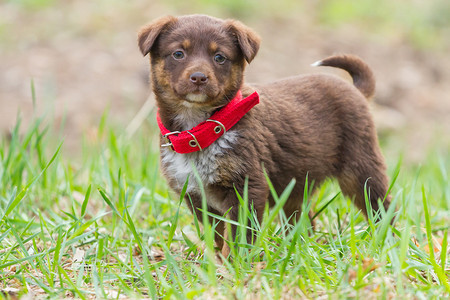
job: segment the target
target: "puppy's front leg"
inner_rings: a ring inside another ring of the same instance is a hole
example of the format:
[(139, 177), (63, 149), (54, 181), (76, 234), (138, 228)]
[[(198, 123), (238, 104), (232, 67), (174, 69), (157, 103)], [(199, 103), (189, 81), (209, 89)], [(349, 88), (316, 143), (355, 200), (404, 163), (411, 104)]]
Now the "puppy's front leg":
[[(186, 195), (185, 198), (186, 203), (193, 214), (194, 212), (199, 222), (203, 223), (202, 203), (202, 199), (200, 195), (196, 193), (189, 193), (189, 195)], [(222, 249), (224, 244), (224, 240), (225, 228), (223, 221), (219, 221), (208, 215), (208, 221), (212, 226), (216, 222), (215, 229), (215, 241), (217, 249)], [(222, 215), (220, 212), (214, 209), (207, 205), (207, 211), (213, 214), (220, 216)]]
[[(250, 180), (248, 186), (248, 209), (250, 213), (255, 213), (257, 218), (258, 222), (261, 223), (264, 211), (265, 205), (267, 201), (269, 193), (269, 189), (267, 184), (264, 179), (258, 181)], [(241, 205), (235, 190), (231, 189), (226, 192), (223, 202), (226, 206), (230, 210), (228, 214), (228, 218), (236, 222), (240, 221), (239, 220), (240, 206)], [(255, 238), (255, 231), (247, 229), (246, 233), (247, 243), (253, 243)], [(237, 232), (237, 226), (232, 224), (231, 225), (231, 237), (233, 241), (236, 240)], [(238, 192), (243, 196), (243, 187), (241, 188), (237, 188)], [(246, 219), (243, 226), (247, 226), (251, 225)], [(247, 217), (251, 217), (250, 215)]]

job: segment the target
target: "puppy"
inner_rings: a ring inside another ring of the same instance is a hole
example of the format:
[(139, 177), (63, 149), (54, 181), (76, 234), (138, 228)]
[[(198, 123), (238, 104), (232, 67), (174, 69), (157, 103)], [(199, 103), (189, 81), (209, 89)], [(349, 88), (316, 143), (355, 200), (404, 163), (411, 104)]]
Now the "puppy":
[[(307, 175), (310, 186), (317, 187), (328, 177), (337, 178), (342, 192), (353, 200), (357, 207), (366, 213), (365, 186), (369, 195), (369, 201), (374, 212), (379, 209), (378, 199), (384, 200), (384, 209), (388, 208), (390, 197), (386, 195), (388, 187), (385, 163), (378, 144), (376, 132), (368, 107), (368, 99), (374, 94), (375, 82), (371, 71), (367, 65), (355, 56), (332, 56), (315, 64), (319, 66), (331, 66), (346, 70), (353, 77), (353, 85), (335, 76), (325, 75), (297, 76), (262, 85), (246, 85), (243, 81), (244, 68), (253, 60), (259, 49), (260, 39), (250, 28), (235, 20), (224, 20), (202, 15), (190, 15), (179, 17), (163, 17), (142, 28), (137, 36), (142, 55), (150, 54), (152, 85), (158, 108), (158, 121), (161, 131), (161, 168), (171, 188), (179, 193), (188, 179), (186, 202), (193, 213), (202, 221), (202, 192), (195, 175), (197, 171), (206, 197), (208, 211), (217, 215), (226, 215), (233, 220), (238, 220), (239, 202), (236, 191), (242, 195), (247, 177), (249, 201), (260, 221), (266, 204), (274, 205), (265, 176), (266, 171), (277, 193), (281, 193), (292, 179), (296, 178), (296, 184), (283, 209), (287, 216), (299, 217)], [(223, 247), (224, 226), (221, 221), (216, 228), (216, 244)], [(236, 227), (232, 225), (232, 236), (236, 234)]]

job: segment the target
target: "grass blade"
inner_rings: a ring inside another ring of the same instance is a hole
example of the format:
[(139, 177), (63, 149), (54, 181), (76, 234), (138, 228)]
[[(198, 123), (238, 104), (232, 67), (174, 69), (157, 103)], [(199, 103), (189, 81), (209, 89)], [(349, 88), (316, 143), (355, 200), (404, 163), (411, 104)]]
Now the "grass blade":
[(85, 197), (82, 204), (81, 211), (81, 217), (82, 219), (85, 215), (88, 202), (91, 191), (91, 186), (93, 185), (89, 185), (89, 186), (86, 192)]
[(175, 231), (177, 227), (179, 215), (180, 207), (184, 199), (187, 190), (188, 184), (188, 180), (190, 179), (187, 179), (184, 185), (181, 193), (180, 196), (179, 204), (171, 226), (169, 232), (167, 240), (167, 248), (170, 249), (170, 246), (172, 242)]
[(432, 235), (430, 219), (428, 208), (427, 200), (425, 192), (425, 189), (422, 185), (422, 199), (424, 210), (426, 226), (426, 230), (429, 250), (430, 257), (430, 261), (433, 267), (433, 268), (442, 284), (445, 286), (446, 290), (450, 293), (450, 285), (447, 277), (445, 274), (445, 269), (441, 269), (441, 268), (436, 262), (434, 254), (434, 246), (432, 240)]
[(313, 220), (321, 214), (327, 207), (328, 206), (335, 200), (336, 200), (341, 193), (340, 192), (338, 193), (333, 197), (322, 207), (315, 213), (311, 220)]
[(17, 196), (8, 203), (6, 210), (4, 214), (0, 220), (0, 222), (11, 213), (11, 211), (15, 209), (15, 208), (21, 201), (24, 198), (28, 191), (31, 186), (44, 174), (56, 158), (62, 146), (61, 142), (56, 151), (49, 162), (47, 164), (43, 170), (29, 182)]

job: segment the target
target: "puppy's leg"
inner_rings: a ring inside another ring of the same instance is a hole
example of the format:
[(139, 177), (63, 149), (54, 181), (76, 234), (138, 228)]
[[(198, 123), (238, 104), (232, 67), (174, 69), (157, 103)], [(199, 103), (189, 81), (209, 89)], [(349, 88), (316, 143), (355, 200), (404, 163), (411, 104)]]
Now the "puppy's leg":
[[(199, 221), (203, 224), (203, 217), (201, 209), (202, 205), (201, 196), (192, 192), (191, 194), (185, 196), (185, 200), (192, 213), (194, 213)], [(222, 249), (224, 244), (225, 227), (223, 222), (215, 220), (212, 216), (208, 216), (209, 224), (213, 225), (215, 221), (215, 241), (217, 249)], [(214, 209), (207, 207), (208, 211), (216, 215), (221, 216), (221, 213)]]
[[(304, 199), (303, 200), (305, 185), (303, 184), (297, 183), (288, 200), (283, 208), (285, 214), (288, 219), (290, 224), (293, 225), (298, 221), (301, 215), (302, 210), (302, 206)], [(312, 181), (310, 189), (312, 195), (315, 191), (318, 185), (319, 187), (321, 182), (316, 183), (315, 181)], [(312, 211), (309, 211), (308, 214), (311, 224), (314, 228), (314, 221), (312, 218), (314, 214)]]
[[(376, 213), (379, 209), (378, 198), (383, 201), (388, 189), (388, 179), (386, 175), (386, 169), (383, 160), (379, 151), (375, 148), (376, 150), (363, 156), (354, 156), (359, 158), (352, 161), (344, 166), (338, 177), (339, 184), (344, 195), (353, 198), (355, 203), (363, 212), (367, 217), (367, 211), (365, 199), (365, 192), (364, 188), (366, 187), (372, 209)], [(385, 210), (388, 209), (390, 202), (390, 196), (388, 195), (383, 203)]]
[[(217, 249), (224, 251), (223, 250), (225, 244), (224, 241), (226, 238), (225, 225), (223, 221), (219, 221), (213, 218), (214, 217), (209, 217), (209, 220), (210, 224), (215, 225), (215, 233), (214, 237)], [(211, 208), (208, 208), (208, 211), (216, 215), (220, 216), (223, 215), (219, 212)]]
[[(266, 181), (263, 179), (256, 181), (254, 178), (249, 180), (248, 188), (249, 210), (253, 209), (257, 219), (259, 223), (261, 223), (265, 207), (268, 197), (269, 193), (269, 189)], [(227, 206), (231, 208), (228, 214), (228, 218), (234, 221), (239, 221), (239, 211), (240, 203), (234, 189), (227, 190), (225, 195), (224, 202)], [(246, 232), (247, 243), (252, 243), (255, 237), (255, 232), (249, 229)], [(231, 224), (231, 236), (232, 240), (236, 240), (237, 230), (237, 226)], [(240, 193), (242, 195), (243, 188), (237, 188)], [(244, 225), (250, 226), (249, 221)]]
[(301, 214), (301, 209), (303, 200), (303, 196), (291, 196), (287, 203), (286, 204), (283, 208), (286, 217), (291, 225), (295, 225), (296, 220), (297, 222)]

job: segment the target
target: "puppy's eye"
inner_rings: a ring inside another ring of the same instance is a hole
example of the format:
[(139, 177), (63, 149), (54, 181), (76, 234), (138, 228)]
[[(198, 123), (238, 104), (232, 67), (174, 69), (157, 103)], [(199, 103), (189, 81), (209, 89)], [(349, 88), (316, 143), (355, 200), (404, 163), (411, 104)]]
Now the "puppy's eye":
[(226, 57), (220, 54), (216, 54), (214, 57), (214, 61), (219, 64), (224, 64), (226, 60)]
[(185, 56), (184, 52), (179, 50), (180, 51), (175, 51), (172, 55), (173, 58), (177, 60), (180, 60), (184, 58)]

